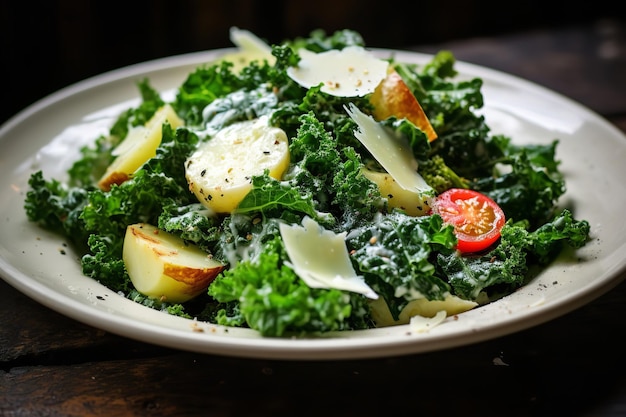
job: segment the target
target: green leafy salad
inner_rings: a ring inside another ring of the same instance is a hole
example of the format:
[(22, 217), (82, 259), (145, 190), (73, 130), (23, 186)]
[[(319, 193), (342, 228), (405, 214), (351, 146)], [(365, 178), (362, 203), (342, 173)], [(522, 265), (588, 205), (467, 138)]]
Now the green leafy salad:
[(64, 236), (80, 256), (83, 274), (130, 299), (166, 313), (222, 325), (251, 328), (268, 337), (292, 337), (379, 327), (452, 316), (504, 297), (527, 283), (567, 246), (577, 250), (589, 240), (590, 225), (557, 204), (567, 188), (556, 157), (558, 138), (546, 145), (516, 145), (510, 137), (492, 133), (479, 111), (483, 106), (482, 79), (458, 80), (454, 55), (442, 50), (424, 64), (398, 62), (393, 56), (382, 58), (366, 48), (361, 34), (347, 29), (329, 35), (322, 31), (270, 46), (247, 31), (232, 28), (231, 37), (237, 48), (191, 72), (168, 103), (146, 78), (137, 81), (140, 104), (121, 113), (107, 134), (93, 139), (69, 169), (67, 182), (45, 177), (41, 170), (31, 174), (24, 207), (30, 221)]

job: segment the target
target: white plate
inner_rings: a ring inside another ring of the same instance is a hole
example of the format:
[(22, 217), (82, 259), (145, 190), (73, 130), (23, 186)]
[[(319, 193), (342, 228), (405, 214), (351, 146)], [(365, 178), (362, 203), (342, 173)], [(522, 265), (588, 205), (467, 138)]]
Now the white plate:
[[(623, 279), (626, 262), (626, 228), (622, 212), (626, 204), (623, 180), (626, 176), (626, 136), (601, 117), (571, 100), (527, 81), (499, 72), (460, 62), (456, 65), (462, 77), (479, 77), (484, 80), (485, 116), (493, 131), (511, 136), (515, 142), (548, 143), (559, 137), (558, 154), (569, 189), (560, 202), (573, 209), (576, 218), (589, 220), (593, 241), (576, 253), (564, 255), (524, 288), (494, 303), (448, 319), (428, 332), (414, 333), (406, 326), (333, 334), (314, 339), (261, 338), (252, 330), (227, 328), (167, 315), (132, 302), (82, 275), (77, 256), (64, 246), (64, 239), (40, 229), (27, 221), (23, 207), (28, 178), (34, 170), (42, 168), (46, 178), (59, 178), (75, 157), (79, 146), (107, 129), (118, 111), (138, 102), (136, 81), (147, 76), (154, 87), (170, 96), (196, 66), (213, 59), (225, 49), (157, 60), (107, 73), (73, 85), (41, 100), (9, 120), (0, 130), (0, 276), (15, 288), (44, 305), (76, 320), (125, 337), (164, 346), (197, 352), (244, 357), (283, 359), (323, 359), (368, 358), (424, 352), (470, 344), (525, 329), (569, 312), (606, 292)], [(400, 51), (376, 50), (384, 57), (394, 52), (399, 60), (426, 63), (432, 56)]]

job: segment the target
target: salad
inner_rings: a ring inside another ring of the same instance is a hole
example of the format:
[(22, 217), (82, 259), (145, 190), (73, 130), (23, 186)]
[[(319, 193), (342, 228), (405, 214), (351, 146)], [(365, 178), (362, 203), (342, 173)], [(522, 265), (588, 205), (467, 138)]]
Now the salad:
[(577, 250), (589, 241), (590, 225), (557, 204), (567, 188), (557, 157), (558, 138), (547, 144), (516, 145), (511, 137), (492, 133), (480, 111), (483, 105), (482, 79), (457, 80), (454, 55), (441, 50), (424, 66), (381, 57), (367, 49), (361, 34), (347, 29), (328, 34), (320, 30), (271, 46), (248, 31), (231, 28), (231, 38), (237, 49), (192, 71), (167, 103), (146, 78), (136, 81), (141, 103), (121, 113), (106, 135), (99, 136), (82, 149), (64, 181), (45, 177), (41, 170), (32, 173), (23, 207), (30, 221), (63, 235), (80, 255), (83, 273), (127, 298), (163, 312), (222, 325), (251, 328), (268, 337), (293, 337), (394, 325), (429, 320), (429, 325), (499, 299), (525, 285), (567, 246)]

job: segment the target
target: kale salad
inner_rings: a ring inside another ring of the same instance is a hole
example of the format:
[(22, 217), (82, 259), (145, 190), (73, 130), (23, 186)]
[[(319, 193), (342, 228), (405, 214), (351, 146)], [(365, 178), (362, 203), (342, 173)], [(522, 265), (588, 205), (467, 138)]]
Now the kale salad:
[(122, 112), (106, 135), (94, 138), (68, 170), (68, 181), (45, 177), (41, 170), (31, 174), (24, 204), (28, 220), (64, 236), (79, 255), (83, 274), (147, 308), (221, 325), (251, 328), (268, 337), (292, 337), (410, 323), (414, 319), (452, 316), (502, 298), (530, 282), (535, 274), (550, 264), (565, 247), (580, 248), (589, 240), (590, 225), (557, 204), (567, 187), (557, 159), (558, 138), (547, 144), (516, 145), (512, 137), (492, 133), (483, 115), (482, 79), (458, 79), (454, 54), (442, 50), (424, 64), (400, 62), (392, 56), (382, 58), (367, 48), (361, 34), (347, 29), (330, 34), (320, 31), (271, 46), (247, 31), (232, 28), (231, 37), (238, 49), (191, 71), (168, 103), (146, 78), (137, 80), (139, 104)]

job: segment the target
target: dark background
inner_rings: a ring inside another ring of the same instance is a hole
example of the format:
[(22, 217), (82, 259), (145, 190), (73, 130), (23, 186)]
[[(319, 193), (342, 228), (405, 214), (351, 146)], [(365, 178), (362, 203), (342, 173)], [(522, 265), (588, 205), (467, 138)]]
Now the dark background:
[(368, 46), (377, 47), (404, 48), (435, 44), (466, 38), (491, 36), (574, 25), (590, 25), (601, 19), (625, 19), (620, 1), (602, 0), (582, 2), (549, 0), (517, 2), (479, 0), (415, 1), (408, 3), (396, 1), (342, 0), (292, 1), (282, 0), (227, 0), (205, 1), (198, 0), (106, 1), (62, 0), (39, 2), (0, 0), (0, 19), (2, 99), (0, 103), (0, 124), (32, 103), (61, 88), (106, 71), (156, 58), (222, 47), (229, 47), (228, 29), (232, 26), (250, 30), (271, 43), (298, 36), (307, 36), (312, 29), (321, 28), (329, 32), (346, 28), (357, 30), (363, 35)]

